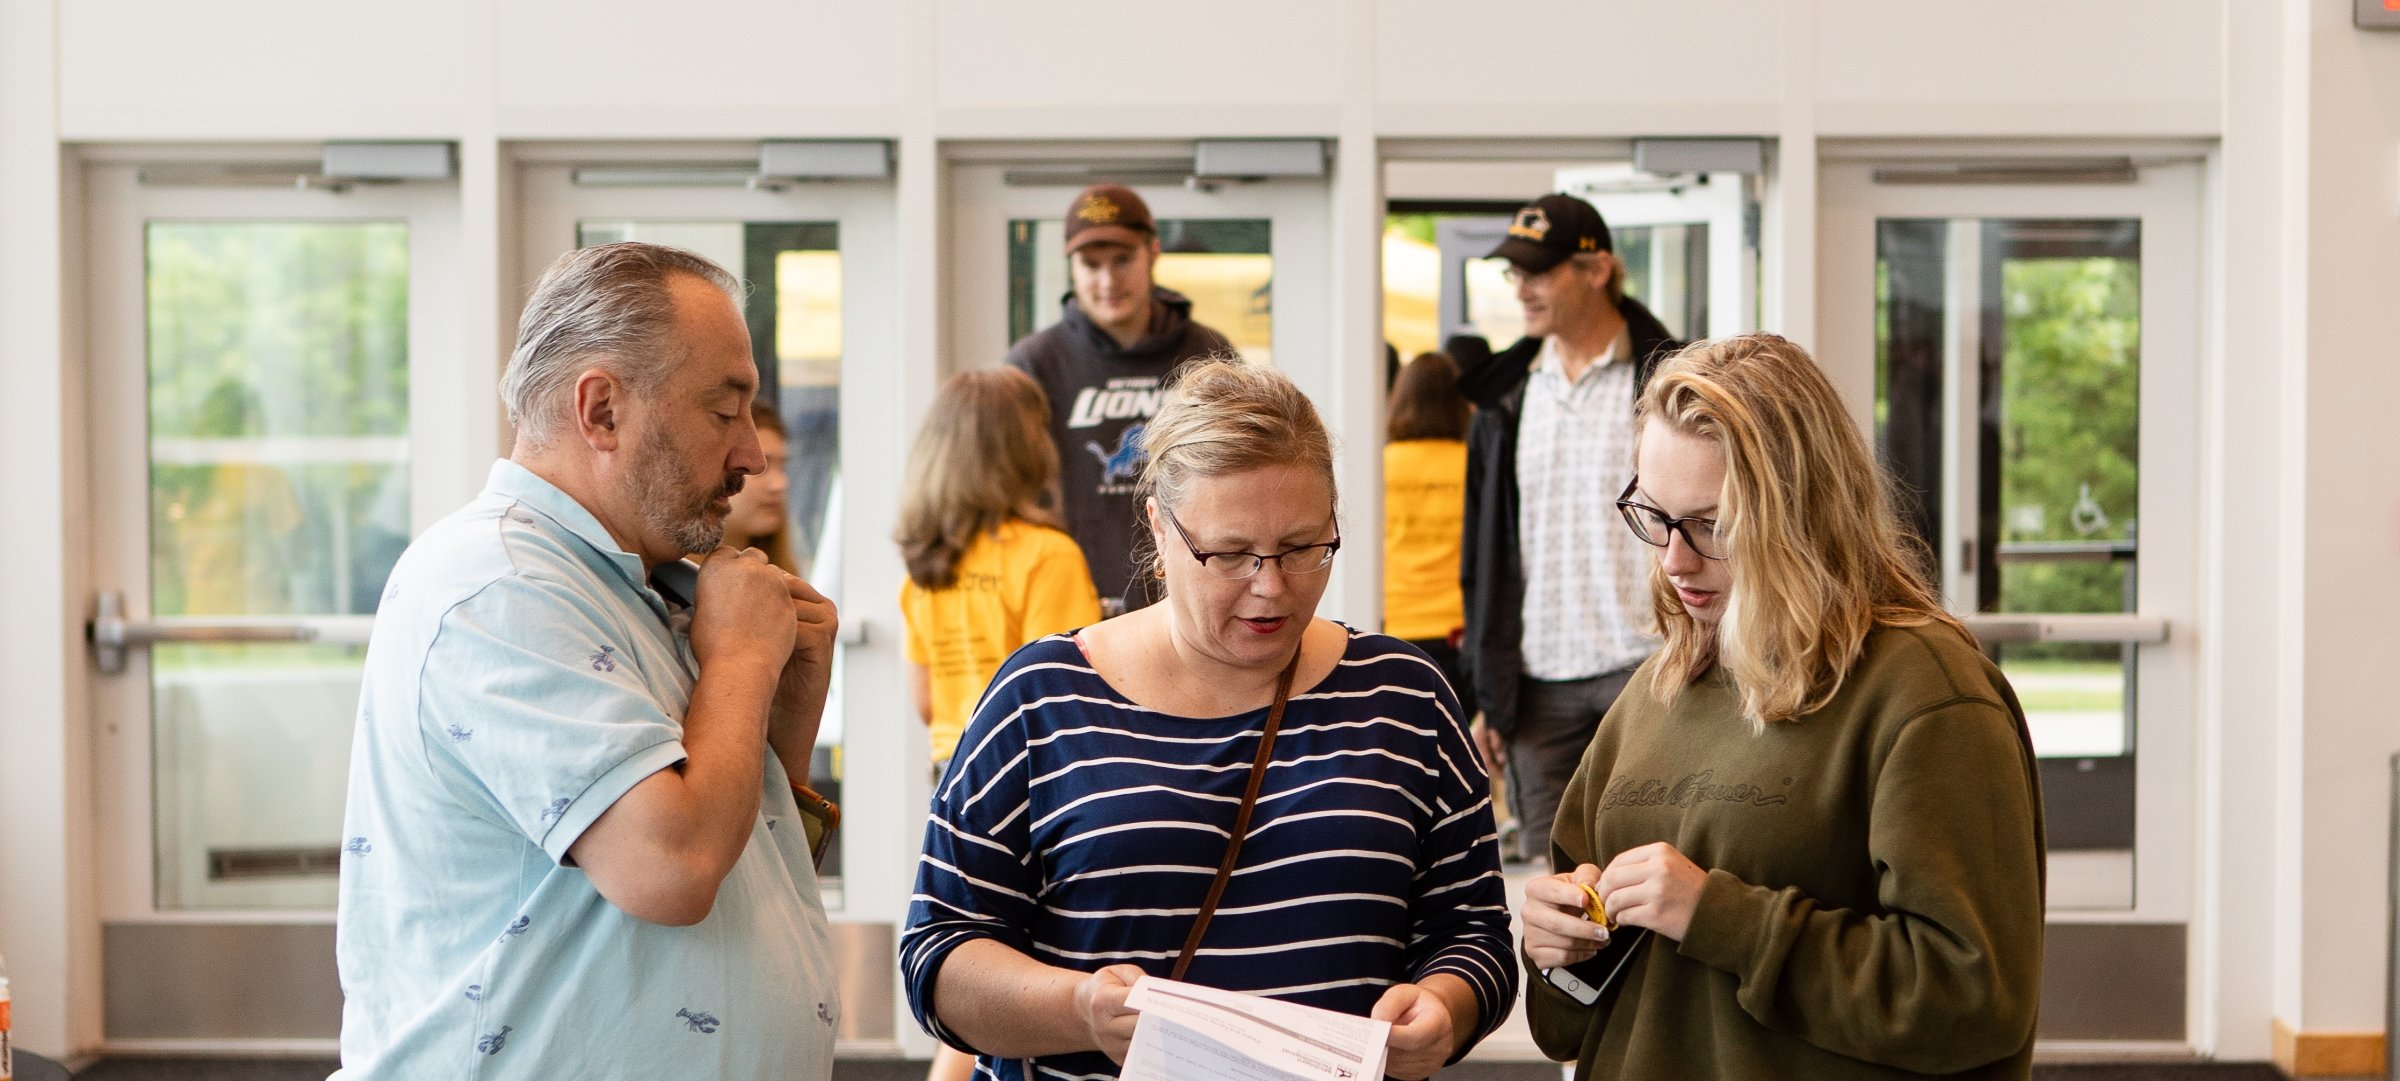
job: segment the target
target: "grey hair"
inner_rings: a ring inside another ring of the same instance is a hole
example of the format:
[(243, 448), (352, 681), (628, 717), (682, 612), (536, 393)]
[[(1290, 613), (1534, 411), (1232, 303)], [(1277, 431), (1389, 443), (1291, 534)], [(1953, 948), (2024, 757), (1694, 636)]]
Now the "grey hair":
[[(1194, 479), (1223, 476), (1276, 465), (1300, 465), (1323, 476), (1338, 505), (1332, 440), (1311, 400), (1287, 376), (1270, 367), (1248, 363), (1236, 356), (1220, 354), (1187, 361), (1165, 392), (1163, 404), (1144, 429), (1142, 439), (1146, 457), (1139, 488), (1169, 509), (1181, 504)], [(1137, 531), (1137, 544), (1149, 547), (1148, 530)], [(1146, 553), (1155, 573), (1157, 552)]]
[(668, 282), (675, 273), (697, 277), (739, 301), (745, 293), (739, 279), (706, 257), (683, 249), (638, 242), (624, 242), (574, 250), (554, 262), (538, 281), (520, 319), (517, 342), (500, 383), (500, 393), (518, 437), (532, 447), (542, 447), (556, 436), (570, 406), (563, 399), (581, 372), (596, 365), (625, 380), (637, 394), (650, 395), (662, 385), (680, 357), (667, 355), (676, 317)]

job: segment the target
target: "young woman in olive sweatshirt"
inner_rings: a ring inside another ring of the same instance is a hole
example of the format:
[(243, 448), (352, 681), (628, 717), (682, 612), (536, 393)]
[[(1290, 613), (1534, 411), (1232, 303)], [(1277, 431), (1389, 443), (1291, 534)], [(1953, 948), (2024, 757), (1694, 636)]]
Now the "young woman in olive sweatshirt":
[[(1635, 474), (1619, 504), (1629, 528), (1654, 548), (1653, 607), (1665, 643), (1606, 717), (1567, 791), (1553, 833), (1553, 875), (1529, 883), (1522, 919), (1531, 1028), (1547, 1054), (1577, 1061), (1577, 1078), (2028, 1078), (2040, 981), (2044, 899), (2041, 808), (2024, 715), (2004, 678), (1940, 604), (1890, 506), (1883, 476), (1831, 385), (1802, 348), (1770, 334), (1696, 343), (1659, 368), (1641, 399)], [(1606, 908), (1601, 923), (1587, 918), (1587, 884)]]

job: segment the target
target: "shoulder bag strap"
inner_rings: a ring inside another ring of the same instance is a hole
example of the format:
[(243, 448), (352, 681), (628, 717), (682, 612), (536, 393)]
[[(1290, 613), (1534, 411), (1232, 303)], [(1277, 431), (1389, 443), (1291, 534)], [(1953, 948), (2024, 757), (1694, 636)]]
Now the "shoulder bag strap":
[(1262, 734), (1222, 862), (1176, 960), (1169, 978), (1181, 981), (1193, 959), (1235, 867), (1252, 815), (1300, 661), (1304, 646), (1294, 656), (1280, 675), (1274, 699), (1263, 728)]

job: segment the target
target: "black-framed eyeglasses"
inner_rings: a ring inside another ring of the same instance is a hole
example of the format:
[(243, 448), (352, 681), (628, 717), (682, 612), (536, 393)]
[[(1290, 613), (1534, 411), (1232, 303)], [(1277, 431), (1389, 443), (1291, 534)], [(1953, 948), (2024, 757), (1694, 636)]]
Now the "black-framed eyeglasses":
[(1244, 579), (1254, 576), (1267, 560), (1275, 561), (1286, 575), (1302, 575), (1320, 572), (1329, 567), (1342, 542), (1338, 535), (1332, 541), (1295, 547), (1275, 554), (1262, 554), (1245, 551), (1221, 552), (1201, 552), (1169, 508), (1161, 502), (1160, 509), (1194, 558), (1213, 576), (1228, 579)]
[(1639, 482), (1637, 474), (1627, 485), (1615, 503), (1628, 526), (1638, 539), (1654, 547), (1667, 548), (1674, 533), (1680, 533), (1693, 552), (1706, 559), (1722, 561), (1731, 556), (1729, 539), (1720, 533), (1718, 521), (1711, 518), (1668, 516), (1664, 511), (1632, 499)]

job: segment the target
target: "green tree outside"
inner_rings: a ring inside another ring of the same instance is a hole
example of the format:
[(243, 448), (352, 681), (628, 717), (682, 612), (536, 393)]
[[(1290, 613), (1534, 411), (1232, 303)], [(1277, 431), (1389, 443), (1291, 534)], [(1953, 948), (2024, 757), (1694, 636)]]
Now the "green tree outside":
[[(147, 227), (146, 315), (152, 516), (153, 610), (162, 615), (370, 612), (408, 531), (406, 450), (394, 461), (390, 441), (408, 436), (408, 236), (398, 222), (156, 222)], [(273, 446), (312, 448), (266, 460)]]
[[(2125, 257), (2011, 259), (2003, 265), (2002, 293), (2005, 323), (2001, 434), (2001, 512), (2003, 544), (2046, 541), (2132, 541), (2138, 534), (2140, 277), (2138, 263)], [(2113, 612), (2126, 610), (2128, 561), (2089, 562), (2044, 560), (2002, 564), (2001, 609), (2013, 612)]]

